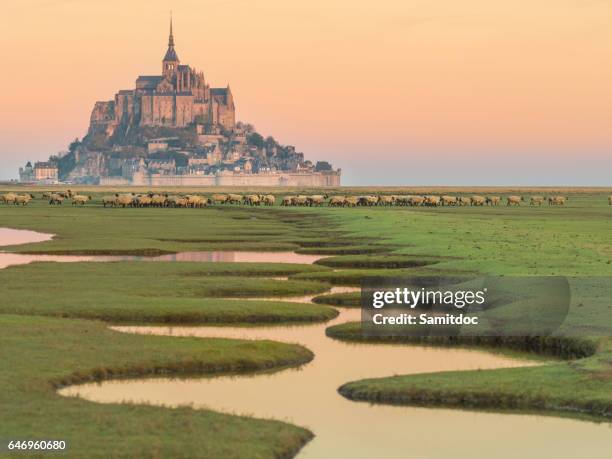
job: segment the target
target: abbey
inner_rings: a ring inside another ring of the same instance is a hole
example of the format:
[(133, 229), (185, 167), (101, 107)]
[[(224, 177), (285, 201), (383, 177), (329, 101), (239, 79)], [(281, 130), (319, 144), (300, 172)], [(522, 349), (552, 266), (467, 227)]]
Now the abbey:
[(171, 19), (168, 47), (161, 63), (161, 74), (138, 76), (133, 89), (118, 91), (113, 100), (95, 102), (87, 133), (80, 141), (77, 137), (66, 150), (50, 156), (49, 162), (29, 164), (20, 169), (20, 180), (24, 182), (45, 183), (62, 182), (116, 186), (339, 186), (341, 169), (334, 170), (328, 161), (309, 161), (292, 145), (283, 145), (271, 136), (263, 137), (252, 124), (237, 121), (233, 96), (230, 87), (212, 88), (206, 81), (203, 73), (180, 62), (175, 46)]
[(207, 133), (214, 134), (224, 131), (232, 131), (235, 126), (235, 109), (233, 97), (229, 86), (222, 88), (211, 88), (205, 79), (204, 74), (189, 66), (181, 64), (175, 48), (171, 20), (168, 48), (162, 62), (162, 75), (140, 76), (136, 80), (135, 89), (120, 90), (112, 101), (97, 101), (91, 114), (90, 127), (90, 134), (103, 133), (109, 137), (113, 135), (118, 128), (123, 127), (125, 131), (131, 126), (159, 126), (181, 128), (194, 123), (202, 126)]

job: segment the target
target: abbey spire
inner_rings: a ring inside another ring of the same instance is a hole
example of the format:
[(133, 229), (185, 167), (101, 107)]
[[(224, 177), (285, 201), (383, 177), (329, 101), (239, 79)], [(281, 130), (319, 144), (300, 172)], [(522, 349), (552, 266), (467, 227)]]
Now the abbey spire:
[(170, 18), (170, 30), (168, 44), (168, 48), (163, 60), (163, 64), (162, 69), (163, 76), (170, 79), (175, 72), (177, 68), (179, 63), (179, 59), (177, 54), (174, 48), (174, 41), (172, 23), (172, 15)]

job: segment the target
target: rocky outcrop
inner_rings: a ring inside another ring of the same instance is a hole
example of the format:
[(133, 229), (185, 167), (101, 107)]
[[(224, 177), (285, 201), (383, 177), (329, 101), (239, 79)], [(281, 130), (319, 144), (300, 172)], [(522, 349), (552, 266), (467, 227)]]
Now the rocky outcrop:
[(112, 136), (117, 125), (115, 114), (115, 101), (97, 101), (95, 104), (90, 117), (89, 135), (103, 134), (108, 137)]

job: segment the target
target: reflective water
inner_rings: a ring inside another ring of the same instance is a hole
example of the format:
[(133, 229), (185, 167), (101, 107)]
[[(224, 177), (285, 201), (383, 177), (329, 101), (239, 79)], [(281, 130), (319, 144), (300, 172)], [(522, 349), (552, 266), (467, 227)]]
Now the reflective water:
[[(132, 261), (177, 262), (253, 262), (311, 264), (324, 257), (319, 255), (299, 254), (292, 252), (226, 251), (192, 251), (153, 256), (107, 255), (61, 255), (27, 254), (0, 252), (0, 269), (10, 266), (26, 264), (39, 261), (66, 262), (99, 262)], [(46, 241), (52, 239), (52, 235), (32, 231), (0, 228), (0, 246), (16, 245), (25, 243)]]
[[(609, 458), (612, 450), (612, 430), (609, 424), (597, 424), (553, 417), (375, 405), (346, 400), (335, 391), (341, 384), (353, 380), (394, 375), (454, 370), (473, 370), (532, 365), (532, 362), (475, 350), (393, 345), (349, 344), (327, 338), (324, 330), (328, 325), (359, 320), (360, 310), (356, 309), (340, 309), (340, 315), (328, 324), (263, 327), (114, 327), (117, 331), (174, 336), (222, 337), (245, 339), (267, 339), (302, 344), (315, 352), (315, 359), (301, 368), (247, 376), (229, 376), (186, 379), (161, 378), (115, 381), (64, 388), (60, 393), (69, 396), (78, 395), (90, 400), (105, 403), (129, 401), (175, 406), (188, 404), (231, 413), (284, 420), (310, 428), (317, 436), (299, 454), (300, 458), (368, 459), (375, 458), (545, 458)], [(244, 252), (204, 252), (192, 252), (148, 259), (167, 261), (265, 261), (309, 263), (315, 260), (297, 259), (295, 254), (253, 252), (254, 259)], [(0, 229), (0, 246), (47, 240), (52, 236), (39, 233)], [(144, 259), (140, 257), (78, 257), (27, 255), (34, 258), (15, 261), (27, 262), (45, 259), (51, 261), (104, 261)], [(312, 296), (285, 298), (290, 301), (311, 302)], [(354, 291), (351, 287), (334, 287), (333, 292)]]
[(93, 401), (105, 403), (130, 402), (175, 406), (186, 405), (230, 413), (283, 420), (309, 428), (317, 436), (299, 453), (298, 458), (336, 458), (359, 459), (384, 458), (519, 458), (539, 457), (574, 458), (587, 452), (588, 458), (609, 458), (612, 445), (612, 431), (609, 424), (598, 424), (545, 416), (470, 412), (455, 410), (388, 406), (349, 401), (337, 393), (337, 388), (348, 381), (385, 376), (457, 370), (474, 370), (533, 365), (533, 362), (475, 350), (393, 345), (351, 344), (333, 340), (325, 336), (326, 326), (360, 319), (360, 309), (343, 309), (337, 318), (327, 324), (263, 327), (112, 327), (123, 332), (172, 336), (221, 337), (241, 339), (267, 339), (304, 345), (315, 353), (315, 359), (301, 368), (248, 376), (229, 376), (187, 379), (160, 378), (113, 381), (69, 387), (60, 391), (63, 395), (80, 396)]

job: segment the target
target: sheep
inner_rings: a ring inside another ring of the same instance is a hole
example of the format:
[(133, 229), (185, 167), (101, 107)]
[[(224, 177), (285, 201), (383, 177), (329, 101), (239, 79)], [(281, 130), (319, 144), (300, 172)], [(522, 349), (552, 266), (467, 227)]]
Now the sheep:
[(201, 208), (207, 205), (208, 202), (206, 198), (202, 196), (198, 195), (187, 195), (185, 198), (187, 202), (186, 205), (187, 207), (196, 208)]
[(167, 195), (162, 195), (156, 194), (151, 197), (151, 206), (156, 207), (166, 207), (167, 203)]
[(33, 195), (29, 194), (25, 194), (23, 195), (16, 195), (13, 204), (16, 205), (21, 205), (25, 206), (26, 205), (33, 199), (34, 199)]
[(608, 201), (609, 205), (611, 205), (612, 207), (612, 195), (608, 197)]
[(405, 206), (409, 204), (409, 196), (405, 196), (395, 195), (393, 197), (392, 195), (393, 201), (393, 203), (398, 206)]
[(486, 202), (485, 196), (475, 195), (470, 198), (470, 204), (473, 206), (484, 206)]
[(228, 197), (227, 202), (230, 204), (240, 204), (243, 200), (243, 196), (238, 194), (229, 194)]
[(292, 205), (297, 206), (307, 206), (308, 204), (308, 197), (304, 195), (298, 195), (292, 198)]
[(470, 197), (462, 196), (460, 197), (458, 197), (458, 205), (461, 206), (466, 206), (471, 205), (471, 199)]
[(115, 196), (103, 196), (102, 198), (102, 202), (104, 207), (110, 206), (111, 207), (116, 207), (117, 205), (117, 197)]
[(63, 192), (54, 193), (65, 199), (72, 198), (73, 194), (73, 193), (69, 188), (68, 190), (67, 190)]
[(501, 197), (499, 196), (487, 196), (485, 201), (486, 205), (494, 206), (498, 206), (499, 205), (501, 201)]
[(259, 206), (261, 202), (261, 199), (259, 195), (251, 194), (253, 195), (250, 195), (244, 196), (243, 201), (244, 204), (248, 204), (252, 206)]
[(149, 194), (145, 195), (139, 195), (135, 197), (134, 197), (132, 205), (135, 207), (149, 207), (152, 205), (153, 199)]
[(120, 206), (124, 208), (127, 206), (133, 206), (134, 200), (134, 195), (132, 194), (116, 194), (116, 205)]
[(363, 206), (372, 206), (377, 204), (379, 199), (375, 196), (369, 195), (366, 196), (359, 196), (358, 199), (358, 205)]
[(550, 198), (549, 196), (548, 203), (550, 205), (555, 205), (557, 206), (561, 205), (565, 205), (567, 198), (563, 196), (551, 196)]
[(392, 205), (402, 206), (407, 204), (407, 201), (405, 200), (405, 196), (397, 195), (391, 195), (390, 197), (392, 201)]
[(437, 196), (429, 195), (424, 198), (423, 205), (428, 206), (433, 206), (435, 207), (441, 204), (441, 200), (439, 196)]
[(274, 206), (276, 199), (274, 195), (268, 194), (270, 195), (264, 195), (262, 200), (265, 206)]
[(424, 205), (425, 203), (426, 198), (423, 196), (410, 196), (408, 198), (410, 206), (412, 207)]
[(545, 197), (543, 196), (531, 196), (530, 201), (530, 206), (532, 206), (536, 205), (540, 206), (544, 203), (545, 199)]
[(446, 205), (451, 206), (456, 206), (458, 202), (458, 201), (457, 197), (451, 196), (442, 196), (441, 199), (441, 204), (442, 206)]
[(520, 206), (520, 204), (523, 200), (524, 202), (524, 197), (520, 196), (514, 196), (516, 195), (512, 196), (508, 196), (507, 199), (507, 206), (515, 205), (516, 206)]
[(211, 198), (212, 203), (217, 204), (224, 204), (228, 202), (229, 198), (229, 196), (225, 194), (213, 194)]
[(168, 197), (168, 206), (173, 207), (187, 207), (188, 205), (188, 201), (186, 197), (180, 196), (174, 195), (176, 196), (172, 196)]
[(344, 201), (344, 205), (350, 207), (354, 207), (358, 205), (359, 201), (359, 197), (353, 196), (347, 196)]
[(397, 198), (393, 196), (389, 196), (381, 195), (382, 196), (378, 196), (377, 205), (382, 206), (389, 206), (393, 205)]
[(333, 207), (343, 207), (345, 204), (345, 197), (343, 196), (332, 196), (328, 202), (328, 206)]
[(92, 199), (91, 196), (79, 195), (73, 195), (72, 198), (72, 205), (84, 205), (87, 201)]
[(51, 194), (49, 202), (50, 205), (62, 205), (63, 201), (64, 201), (65, 197), (60, 194), (54, 193), (55, 194)]
[(14, 193), (8, 193), (1, 196), (0, 195), (0, 200), (6, 204), (7, 206), (9, 203), (13, 203), (14, 204), (17, 197), (18, 196)]
[(288, 206), (292, 205), (292, 203), (294, 196), (284, 196), (281, 202), (281, 206)]
[(325, 202), (328, 196), (326, 195), (313, 195), (307, 197), (307, 204), (310, 206), (322, 206)]

